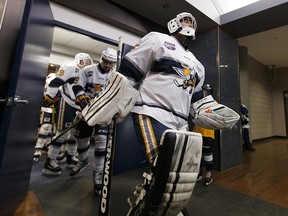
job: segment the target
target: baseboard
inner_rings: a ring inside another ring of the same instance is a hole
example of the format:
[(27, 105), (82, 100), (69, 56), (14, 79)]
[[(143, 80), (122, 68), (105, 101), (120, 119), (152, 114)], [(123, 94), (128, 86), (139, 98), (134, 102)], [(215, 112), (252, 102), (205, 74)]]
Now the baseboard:
[(261, 142), (271, 139), (277, 139), (281, 138), (282, 139), (287, 139), (287, 137), (285, 136), (280, 136), (276, 135), (278, 136), (273, 136), (264, 138), (256, 139), (252, 140), (252, 143)]

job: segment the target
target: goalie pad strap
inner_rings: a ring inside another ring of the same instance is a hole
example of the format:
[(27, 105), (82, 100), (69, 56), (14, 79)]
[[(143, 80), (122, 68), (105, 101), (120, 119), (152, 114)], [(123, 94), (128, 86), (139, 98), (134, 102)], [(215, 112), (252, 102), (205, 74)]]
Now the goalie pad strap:
[(151, 189), (150, 204), (150, 212), (157, 213), (156, 215), (176, 215), (184, 209), (192, 194), (197, 178), (201, 159), (202, 147), (202, 138), (201, 134), (192, 132), (171, 130), (167, 130), (163, 133), (160, 145), (161, 149), (157, 158), (155, 170), (153, 173), (155, 177), (155, 182)]

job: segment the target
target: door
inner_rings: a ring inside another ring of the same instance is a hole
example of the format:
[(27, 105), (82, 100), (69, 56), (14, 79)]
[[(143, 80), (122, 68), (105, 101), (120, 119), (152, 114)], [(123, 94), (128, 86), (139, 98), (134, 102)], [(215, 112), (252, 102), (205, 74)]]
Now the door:
[(288, 136), (288, 91), (285, 91), (283, 92), (284, 104), (285, 117), (286, 131), (286, 139)]
[(43, 88), (48, 65), (54, 26), (52, 14), (48, 0), (27, 0), (25, 6), (22, 22), (13, 61), (11, 65), (11, 71), (6, 97), (1, 99), (4, 103), (3, 116), (1, 119), (0, 144), (1, 142), (0, 161), (0, 203), (1, 215), (13, 215), (13, 213), (25, 196), (29, 188), (30, 173), (32, 166), (32, 158), (38, 124), (39, 113), (43, 92)]

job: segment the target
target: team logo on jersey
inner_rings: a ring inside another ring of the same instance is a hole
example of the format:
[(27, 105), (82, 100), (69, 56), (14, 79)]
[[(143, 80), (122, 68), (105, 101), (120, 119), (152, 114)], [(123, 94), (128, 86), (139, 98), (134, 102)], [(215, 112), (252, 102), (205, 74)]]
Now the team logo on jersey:
[(173, 66), (172, 67), (177, 73), (179, 75), (184, 78), (188, 78), (191, 74), (191, 71), (194, 69), (191, 69), (188, 65), (184, 64), (180, 65), (183, 67), (181, 68)]
[(59, 76), (63, 76), (64, 74), (64, 70), (61, 70), (57, 72), (58, 77)]
[(101, 90), (101, 85), (100, 84), (96, 84), (92, 87), (94, 87), (95, 92), (100, 92)]
[(195, 72), (194, 68), (190, 69), (188, 65), (182, 64), (182, 66), (183, 68), (174, 67), (173, 65), (173, 69), (183, 78), (184, 78), (182, 84), (181, 84), (175, 79), (173, 80), (174, 84), (178, 87), (180, 87), (185, 90), (189, 88), (189, 93), (190, 95), (193, 91), (196, 84), (196, 79), (194, 75), (192, 74), (196, 74), (191, 71), (193, 71)]
[(175, 44), (165, 41), (164, 44), (165, 47), (170, 50), (176, 50), (176, 48)]

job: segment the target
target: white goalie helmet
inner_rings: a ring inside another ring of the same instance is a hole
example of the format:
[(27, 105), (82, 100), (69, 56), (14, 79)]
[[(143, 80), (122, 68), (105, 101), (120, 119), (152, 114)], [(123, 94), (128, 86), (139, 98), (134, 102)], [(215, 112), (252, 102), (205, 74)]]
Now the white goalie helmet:
[[(178, 14), (175, 18), (171, 20), (167, 23), (168, 29), (171, 35), (172, 33), (178, 32), (183, 35), (193, 37), (191, 38), (195, 39), (195, 33), (197, 26), (196, 20), (191, 14), (187, 12), (185, 12)], [(184, 21), (187, 20), (191, 21), (192, 25), (193, 26), (183, 26), (182, 22)]]
[(76, 54), (74, 59), (76, 63), (76, 64), (84, 66), (92, 64), (93, 62), (89, 54), (85, 53), (80, 53)]
[(117, 60), (117, 51), (115, 49), (108, 47), (104, 50), (103, 51), (101, 56), (101, 60), (104, 59), (110, 62), (111, 62), (115, 63)]

